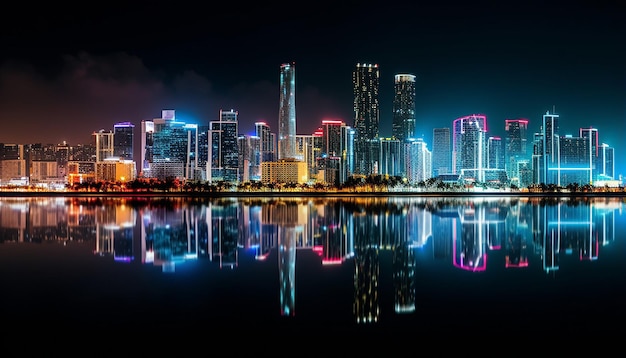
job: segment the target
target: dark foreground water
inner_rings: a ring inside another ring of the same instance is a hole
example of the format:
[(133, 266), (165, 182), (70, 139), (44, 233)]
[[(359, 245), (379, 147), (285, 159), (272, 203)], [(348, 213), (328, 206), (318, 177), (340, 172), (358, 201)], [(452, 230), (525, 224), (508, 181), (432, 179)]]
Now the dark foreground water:
[(22, 198), (0, 198), (0, 312), (4, 336), (55, 337), (57, 343), (80, 334), (111, 348), (127, 345), (157, 347), (168, 342), (183, 350), (199, 342), (235, 352), (251, 351), (268, 352), (279, 344), (300, 342), (299, 355), (317, 355), (387, 347), (402, 347), (437, 343), (440, 349), (470, 336), (477, 346), (467, 347), (470, 351), (490, 342), (538, 340), (549, 341), (566, 340), (574, 344), (623, 335), (622, 321), (626, 315), (626, 236), (622, 198), (579, 199), (476, 198), (402, 198), (384, 197), (361, 199), (254, 199)]

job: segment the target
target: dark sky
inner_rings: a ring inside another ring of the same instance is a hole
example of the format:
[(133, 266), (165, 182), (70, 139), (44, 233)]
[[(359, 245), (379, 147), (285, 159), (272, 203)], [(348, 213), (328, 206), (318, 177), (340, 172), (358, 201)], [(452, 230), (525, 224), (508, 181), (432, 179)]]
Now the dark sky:
[(91, 143), (94, 130), (112, 130), (115, 123), (129, 120), (139, 128), (141, 120), (160, 117), (162, 109), (175, 109), (178, 118), (189, 123), (204, 123), (217, 119), (220, 109), (239, 111), (240, 133), (254, 133), (253, 122), (263, 120), (277, 128), (280, 63), (296, 62), (297, 134), (311, 134), (324, 118), (341, 119), (352, 125), (352, 71), (357, 63), (375, 63), (380, 66), (381, 135), (390, 136), (394, 74), (409, 73), (417, 76), (416, 111), (418, 134), (431, 146), (433, 127), (450, 127), (454, 118), (475, 113), (487, 114), (490, 135), (504, 135), (504, 118), (528, 118), (530, 135), (539, 130), (542, 114), (555, 108), (560, 117), (560, 133), (577, 136), (580, 127), (598, 127), (601, 141), (615, 147), (619, 173), (624, 173), (626, 120), (626, 14), (617, 1), (561, 2), (467, 2), (323, 1), (314, 2), (214, 3), (175, 1), (165, 4), (157, 1), (131, 5), (112, 2), (64, 5), (16, 5), (0, 24), (0, 125), (0, 143)]

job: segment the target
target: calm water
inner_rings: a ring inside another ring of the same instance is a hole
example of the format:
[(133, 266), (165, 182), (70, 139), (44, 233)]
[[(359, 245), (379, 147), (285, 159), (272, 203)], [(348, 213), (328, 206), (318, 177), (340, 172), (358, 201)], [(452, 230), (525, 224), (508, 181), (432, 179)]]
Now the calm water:
[(626, 312), (626, 237), (622, 198), (548, 199), (507, 197), (445, 198), (396, 197), (327, 199), (255, 198), (210, 199), (156, 198), (0, 198), (0, 283), (2, 294), (0, 313), (5, 327), (24, 323), (40, 332), (57, 331), (61, 323), (78, 331), (117, 330), (162, 332), (205, 331), (212, 337), (258, 337), (269, 335), (298, 337), (317, 342), (352, 334), (373, 338), (398, 337), (417, 338), (474, 335), (488, 339), (505, 336), (588, 335), (621, 330), (607, 324), (622, 321)]

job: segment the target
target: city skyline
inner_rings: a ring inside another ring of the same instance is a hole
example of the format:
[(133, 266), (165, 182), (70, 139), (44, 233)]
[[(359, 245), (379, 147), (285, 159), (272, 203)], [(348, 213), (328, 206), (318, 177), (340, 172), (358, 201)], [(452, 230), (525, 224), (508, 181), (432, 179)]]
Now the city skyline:
[[(380, 136), (391, 136), (393, 87), (395, 74), (415, 74), (416, 137), (422, 137), (432, 150), (433, 128), (451, 127), (454, 119), (473, 114), (486, 114), (490, 135), (504, 136), (505, 119), (528, 118), (528, 139), (540, 129), (542, 115), (554, 109), (560, 116), (560, 135), (577, 135), (580, 128), (597, 128), (603, 141), (616, 149), (616, 175), (624, 173), (622, 136), (624, 132), (625, 53), (621, 41), (624, 37), (624, 12), (610, 4), (560, 7), (556, 3), (524, 7), (506, 12), (506, 6), (451, 5), (447, 8), (393, 3), (383, 8), (345, 4), (344, 8), (318, 6), (285, 18), (281, 8), (270, 4), (258, 14), (252, 9), (240, 9), (215, 19), (158, 5), (150, 9), (102, 9), (102, 13), (43, 21), (44, 17), (21, 18), (20, 14), (3, 26), (0, 37), (7, 46), (0, 58), (0, 106), (4, 112), (0, 143), (90, 143), (93, 131), (112, 129), (115, 123), (130, 122), (137, 127), (141, 121), (158, 118), (162, 109), (175, 109), (180, 120), (201, 125), (218, 118), (220, 109), (239, 111), (240, 133), (253, 134), (256, 121), (265, 121), (277, 133), (279, 106), (279, 65), (285, 62), (296, 63), (296, 117), (298, 134), (311, 134), (326, 119), (340, 119), (353, 127), (353, 99), (351, 75), (356, 63), (376, 63), (380, 69)], [(356, 19), (369, 19), (363, 32)]]

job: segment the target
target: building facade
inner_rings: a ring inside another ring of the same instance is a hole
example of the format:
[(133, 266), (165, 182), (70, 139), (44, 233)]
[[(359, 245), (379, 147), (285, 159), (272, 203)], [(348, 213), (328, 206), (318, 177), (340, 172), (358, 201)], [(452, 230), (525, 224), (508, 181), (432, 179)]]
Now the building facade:
[(357, 64), (352, 76), (354, 100), (353, 106), (355, 137), (355, 174), (360, 174), (365, 176), (377, 173), (378, 152), (379, 122), (380, 115), (379, 96), (379, 88), (380, 74), (378, 64)]
[(295, 63), (285, 63), (280, 66), (280, 76), (279, 80), (280, 92), (279, 115), (278, 122), (278, 150), (279, 152), (278, 159), (291, 159), (295, 158), (296, 135), (296, 124), (295, 79)]
[(392, 127), (392, 133), (393, 137), (403, 142), (415, 137), (416, 120), (415, 115), (415, 91), (416, 93), (415, 80), (416, 76), (409, 74), (397, 74), (394, 78), (393, 118)]

